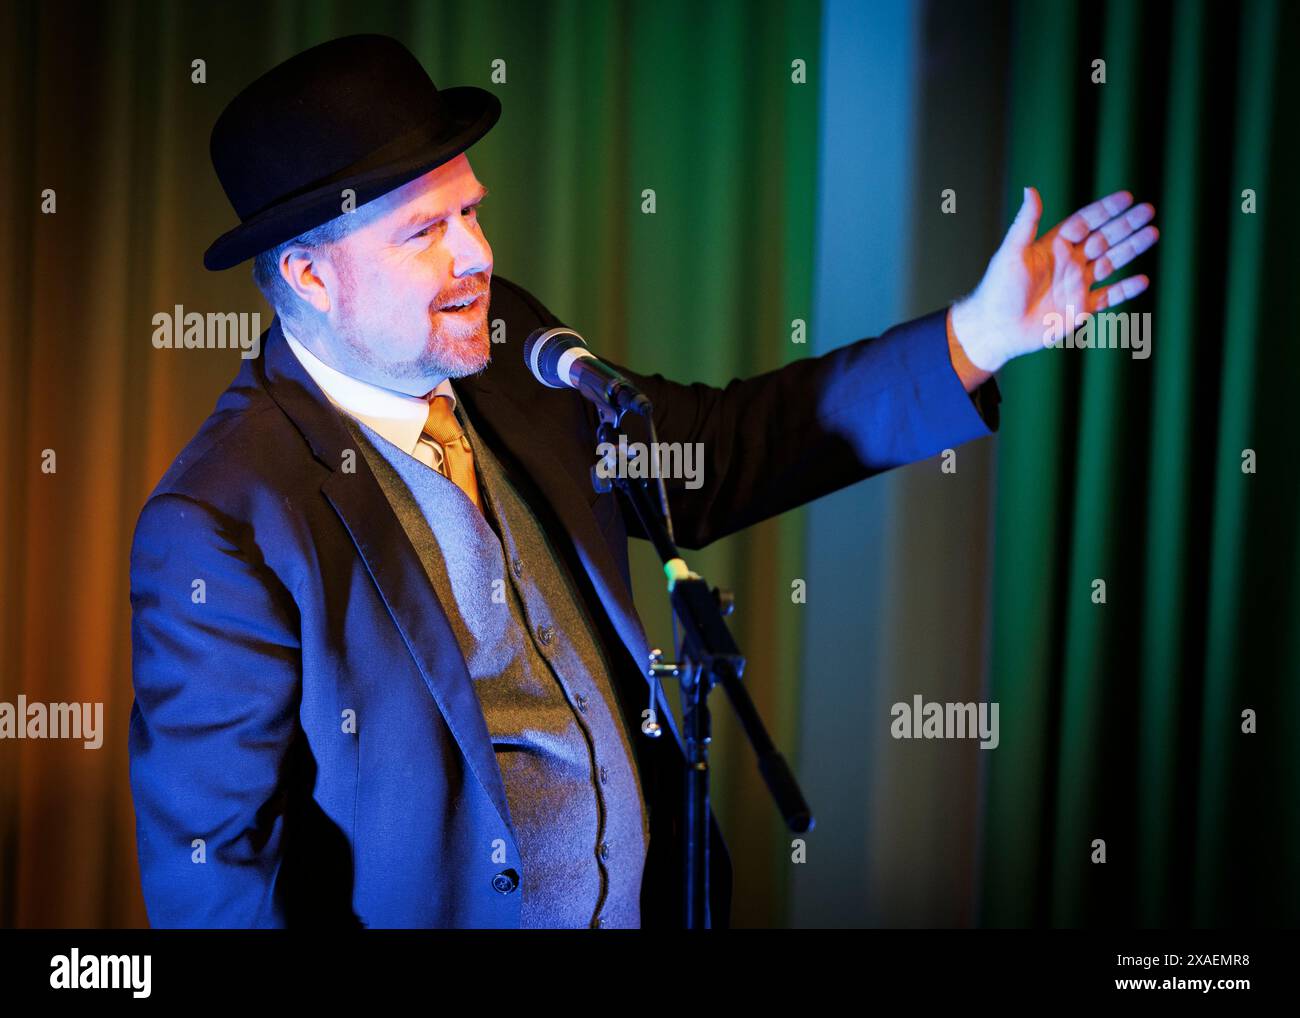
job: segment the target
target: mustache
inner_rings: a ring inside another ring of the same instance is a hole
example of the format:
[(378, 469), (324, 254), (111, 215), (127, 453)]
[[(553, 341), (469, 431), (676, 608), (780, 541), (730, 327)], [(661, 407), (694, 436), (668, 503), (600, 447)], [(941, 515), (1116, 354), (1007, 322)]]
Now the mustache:
[(491, 287), (485, 282), (477, 282), (468, 284), (453, 292), (439, 297), (430, 306), (435, 310), (439, 310), (450, 304), (473, 299), (488, 293)]

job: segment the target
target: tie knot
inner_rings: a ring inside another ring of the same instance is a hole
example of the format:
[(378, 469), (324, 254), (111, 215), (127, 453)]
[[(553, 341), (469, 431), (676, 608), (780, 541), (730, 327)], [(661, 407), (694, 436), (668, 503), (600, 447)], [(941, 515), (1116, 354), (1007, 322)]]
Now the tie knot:
[(425, 434), (440, 445), (447, 445), (462, 436), (462, 430), (455, 416), (451, 398), (439, 394), (430, 401), (426, 422), (423, 430)]

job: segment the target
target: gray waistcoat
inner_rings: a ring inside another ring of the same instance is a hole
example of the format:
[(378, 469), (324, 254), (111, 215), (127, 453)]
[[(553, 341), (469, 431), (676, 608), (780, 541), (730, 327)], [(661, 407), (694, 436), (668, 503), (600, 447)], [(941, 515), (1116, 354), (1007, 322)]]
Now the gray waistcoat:
[(350, 416), (343, 415), (425, 568), (462, 650), (495, 749), (523, 867), (521, 927), (639, 927), (641, 882), (649, 835), (647, 814), (626, 728), (620, 719), (606, 661), (571, 581), (534, 516), (476, 431), (458, 400), (456, 410), (474, 451), (481, 500), (499, 535), (457, 486)]

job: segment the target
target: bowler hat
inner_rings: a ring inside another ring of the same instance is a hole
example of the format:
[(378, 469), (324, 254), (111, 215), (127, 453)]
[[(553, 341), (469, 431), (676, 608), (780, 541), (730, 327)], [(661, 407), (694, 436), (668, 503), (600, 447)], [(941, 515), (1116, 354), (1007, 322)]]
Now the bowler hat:
[(219, 180), (241, 223), (217, 239), (206, 251), (203, 264), (210, 270), (226, 269), (343, 214), (348, 197), (356, 208), (454, 158), (487, 133), (500, 117), (500, 101), (491, 92), (469, 85), (438, 90), (417, 59), (398, 40), (378, 35), (353, 35), (315, 46), (276, 66), (239, 93), (221, 113), (211, 133), (210, 156)]

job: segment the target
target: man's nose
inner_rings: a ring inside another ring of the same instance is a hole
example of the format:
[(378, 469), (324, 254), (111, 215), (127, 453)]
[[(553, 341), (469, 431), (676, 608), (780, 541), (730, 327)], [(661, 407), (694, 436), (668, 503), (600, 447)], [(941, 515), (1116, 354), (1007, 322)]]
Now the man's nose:
[(488, 271), (492, 265), (492, 256), (491, 249), (480, 227), (470, 223), (456, 216), (448, 238), (453, 260), (453, 274), (458, 278)]

